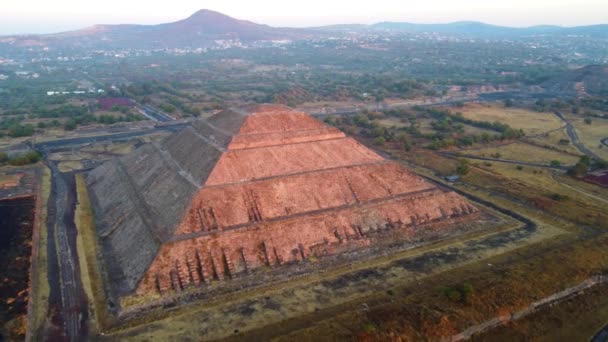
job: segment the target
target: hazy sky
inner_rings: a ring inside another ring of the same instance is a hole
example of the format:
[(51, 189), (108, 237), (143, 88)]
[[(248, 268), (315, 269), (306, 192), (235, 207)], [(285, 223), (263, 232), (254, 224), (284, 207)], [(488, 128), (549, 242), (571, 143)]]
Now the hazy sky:
[(0, 34), (56, 32), (80, 28), (96, 24), (109, 24), (126, 23), (153, 24), (178, 20), (188, 16), (199, 9), (211, 9), (239, 18), (275, 26), (311, 26), (341, 23), (370, 23), (387, 20), (431, 23), (473, 20), (508, 26), (526, 26), (542, 24), (554, 24), (568, 26), (608, 23), (608, 0), (421, 0), (305, 0), (301, 1), (279, 0), (211, 0), (207, 1), (185, 0), (158, 1), (148, 0), (0, 0)]

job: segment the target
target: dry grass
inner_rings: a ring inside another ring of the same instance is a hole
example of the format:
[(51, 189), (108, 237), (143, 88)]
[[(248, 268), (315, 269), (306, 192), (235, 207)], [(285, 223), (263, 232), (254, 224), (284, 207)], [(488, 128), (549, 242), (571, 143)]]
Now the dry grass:
[(410, 126), (409, 122), (405, 122), (398, 118), (394, 117), (388, 117), (378, 120), (379, 124), (384, 127), (395, 127), (399, 128), (408, 127)]
[(59, 167), (60, 172), (69, 172), (82, 169), (83, 168), (83, 164), (79, 161), (63, 161), (58, 164), (58, 169)]
[(500, 156), (499, 159), (513, 160), (527, 162), (547, 164), (554, 160), (560, 161), (563, 164), (575, 164), (579, 159), (578, 157), (553, 150), (539, 147), (532, 145), (519, 142), (501, 146), (479, 149), (465, 150), (461, 152), (464, 154), (468, 154), (481, 157), (489, 157), (496, 156), (497, 152)]
[(97, 264), (98, 260), (97, 246), (95, 228), (87, 190), (83, 174), (76, 174), (76, 182), (78, 203), (75, 214), (75, 223), (78, 231), (77, 238), (77, 250), (81, 274), (81, 278), (85, 292), (88, 298), (91, 325), (89, 328), (94, 331), (108, 325), (109, 314), (107, 311), (107, 305), (101, 275)]
[(608, 147), (604, 146), (600, 149), (600, 140), (608, 137), (608, 120), (596, 118), (593, 118), (592, 124), (585, 124), (582, 118), (577, 117), (571, 121), (577, 131), (579, 138), (584, 145), (603, 159), (608, 160)]
[(542, 341), (588, 341), (597, 332), (607, 324), (606, 317), (608, 317), (608, 286), (604, 285), (590, 290), (563, 303), (542, 309), (540, 312), (511, 324), (503, 326), (475, 338), (476, 341), (521, 341), (525, 340)]
[(462, 112), (465, 117), (473, 120), (494, 122), (496, 121), (507, 124), (516, 129), (523, 129), (526, 135), (534, 135), (556, 129), (564, 125), (554, 114), (545, 112), (541, 113), (525, 109), (513, 108), (506, 108), (500, 104), (468, 104), (461, 108), (457, 109), (458, 112)]
[[(580, 154), (580, 151), (573, 145), (565, 131), (565, 129), (560, 130), (537, 136), (529, 138), (524, 139), (529, 140), (534, 143), (563, 151), (567, 153)], [(571, 142), (567, 145), (563, 145), (558, 142), (563, 139)]]
[[(554, 178), (552, 172), (545, 169), (530, 167), (524, 167), (520, 170), (514, 165), (505, 163), (495, 162), (490, 168), (481, 164), (464, 178), (469, 183), (482, 188), (509, 195), (516, 199), (523, 201), (540, 210), (569, 220), (578, 223), (600, 228), (608, 228), (608, 214), (605, 209), (605, 204), (571, 188), (566, 187)], [(555, 199), (553, 195), (568, 196), (560, 200)]]
[(47, 255), (48, 233), (46, 224), (47, 216), (47, 204), (51, 188), (51, 174), (49, 168), (42, 167), (42, 176), (40, 180), (40, 191), (39, 195), (40, 207), (38, 222), (39, 239), (38, 248), (38, 259), (36, 262), (37, 269), (34, 270), (36, 281), (32, 283), (32, 291), (30, 300), (34, 303), (30, 306), (32, 311), (28, 313), (28, 318), (32, 321), (27, 324), (30, 327), (33, 341), (41, 338), (48, 311), (48, 299), (50, 292), (50, 287), (48, 281), (48, 267)]

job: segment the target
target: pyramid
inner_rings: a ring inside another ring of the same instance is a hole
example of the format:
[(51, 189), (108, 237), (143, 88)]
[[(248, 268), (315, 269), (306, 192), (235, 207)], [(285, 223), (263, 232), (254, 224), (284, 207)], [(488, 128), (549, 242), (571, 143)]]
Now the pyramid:
[(472, 217), (478, 210), (456, 193), (440, 189), (394, 162), (385, 159), (335, 128), (327, 126), (305, 113), (275, 105), (263, 105), (243, 110), (225, 110), (159, 142), (143, 145), (131, 154), (105, 163), (91, 172), (87, 178), (100, 243), (102, 247), (105, 273), (112, 292), (117, 295), (157, 293), (162, 294), (246, 275), (262, 267), (285, 267), (311, 258), (336, 255), (348, 250), (370, 247), (378, 242), (374, 234), (386, 230), (402, 231), (408, 237), (435, 223)]

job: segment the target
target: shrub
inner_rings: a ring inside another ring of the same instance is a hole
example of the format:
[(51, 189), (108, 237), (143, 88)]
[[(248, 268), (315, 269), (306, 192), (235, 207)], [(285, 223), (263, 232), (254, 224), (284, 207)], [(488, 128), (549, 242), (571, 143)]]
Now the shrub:
[(77, 126), (77, 122), (75, 120), (71, 119), (64, 124), (64, 129), (68, 131), (70, 131), (75, 130)]
[(461, 293), (455, 288), (446, 288), (444, 291), (444, 295), (450, 300), (455, 302), (459, 302), (461, 299)]
[(474, 293), (474, 287), (469, 283), (464, 283), (452, 287), (448, 287), (443, 290), (443, 294), (450, 300), (456, 302), (468, 302)]
[(9, 159), (9, 164), (15, 166), (21, 166), (31, 164), (38, 162), (41, 158), (41, 156), (39, 153), (35, 151), (31, 151), (23, 155), (17, 156)]
[(385, 138), (380, 136), (381, 137), (376, 137), (374, 140), (374, 144), (380, 146), (385, 144), (386, 143), (386, 139)]
[(25, 124), (27, 125), (15, 125), (10, 127), (8, 131), (8, 135), (11, 137), (21, 137), (32, 136), (34, 133), (34, 126), (30, 124)]
[(564, 201), (569, 199), (570, 198), (566, 195), (562, 195), (557, 193), (551, 195), (551, 198), (556, 201)]
[(470, 162), (466, 159), (460, 159), (458, 165), (456, 169), (457, 174), (461, 175), (465, 175), (469, 173), (470, 171)]

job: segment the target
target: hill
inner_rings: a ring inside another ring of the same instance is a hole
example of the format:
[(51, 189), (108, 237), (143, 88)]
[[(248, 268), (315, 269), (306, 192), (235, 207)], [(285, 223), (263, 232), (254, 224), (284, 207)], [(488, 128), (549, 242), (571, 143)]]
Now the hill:
[(604, 65), (592, 65), (566, 72), (543, 83), (542, 87), (552, 92), (565, 93), (577, 93), (581, 95), (587, 94), (597, 96), (604, 95), (608, 95), (608, 66)]
[(308, 30), (285, 28), (276, 28), (243, 20), (236, 19), (218, 12), (207, 10), (200, 10), (187, 18), (176, 22), (154, 25), (97, 25), (79, 30), (46, 35), (39, 35), (17, 36), (13, 37), (16, 45), (42, 45), (99, 48), (163, 48), (204, 47), (216, 45), (216, 40), (265, 41), (287, 39), (297, 39), (306, 37)]
[(608, 25), (598, 25), (574, 27), (566, 27), (546, 25), (521, 28), (509, 27), (486, 24), (481, 22), (467, 21), (442, 24), (417, 24), (401, 22), (384, 22), (372, 25), (371, 27), (377, 30), (416, 33), (428, 32), (462, 36), (474, 38), (491, 38), (514, 39), (530, 36), (543, 35), (565, 36), (566, 35), (579, 35), (599, 38), (608, 36)]
[(351, 24), (344, 24), (310, 28), (279, 28), (243, 20), (236, 19), (221, 13), (209, 10), (200, 10), (189, 17), (175, 22), (153, 25), (97, 25), (79, 30), (45, 35), (21, 35), (0, 37), (0, 46), (15, 48), (39, 46), (98, 49), (121, 48), (162, 49), (166, 48), (207, 47), (218, 46), (218, 41), (229, 40), (237, 40), (244, 43), (258, 41), (314, 39), (356, 32), (363, 33), (374, 32), (378, 34), (389, 33), (435, 33), (472, 38), (495, 39), (517, 39), (532, 36), (544, 35), (563, 36), (583, 36), (604, 39), (608, 36), (608, 25), (601, 25), (574, 27), (569, 28), (557, 26), (536, 26), (525, 28), (517, 28), (492, 25), (479, 22), (467, 21), (443, 24), (418, 24), (402, 22), (383, 22), (371, 25)]

